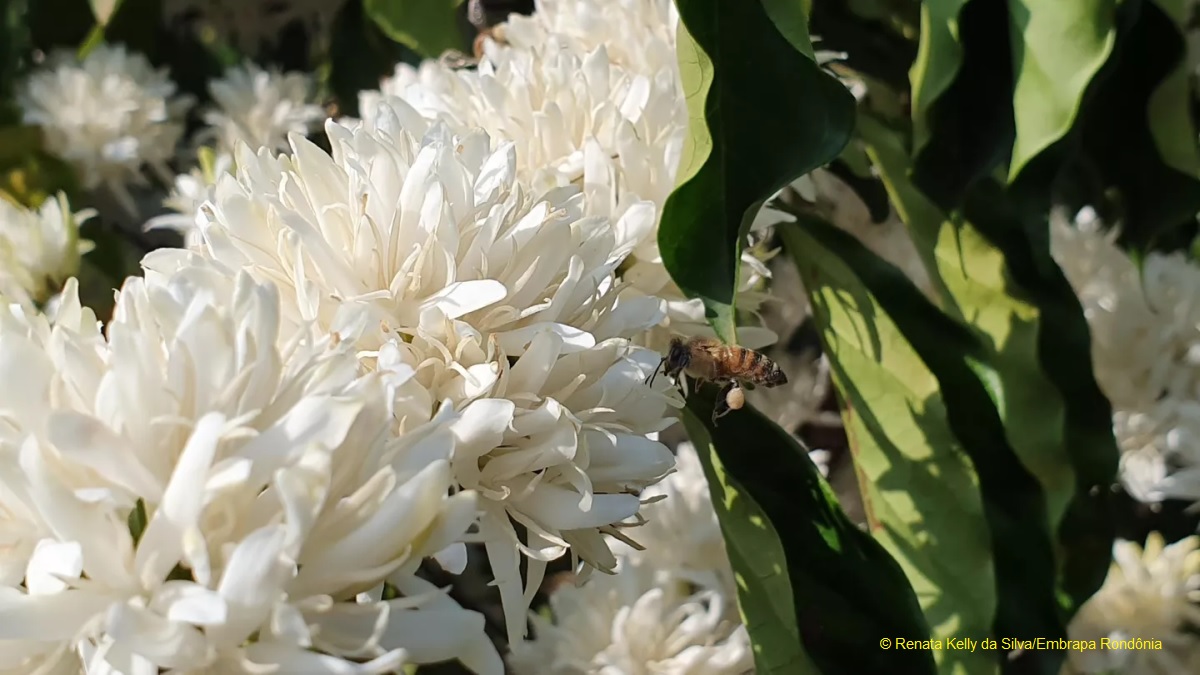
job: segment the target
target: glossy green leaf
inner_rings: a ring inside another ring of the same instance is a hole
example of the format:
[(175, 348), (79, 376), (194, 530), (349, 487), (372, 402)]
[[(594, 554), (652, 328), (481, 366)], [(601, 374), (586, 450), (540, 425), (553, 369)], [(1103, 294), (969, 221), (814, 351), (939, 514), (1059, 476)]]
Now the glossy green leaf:
[[(825, 278), (823, 270), (811, 275), (821, 253), (844, 261), (938, 380), (948, 424), (978, 477), (988, 544), (975, 539), (964, 545), (972, 550), (968, 560), (978, 560), (982, 545), (991, 554), (995, 586), (982, 592), (976, 587), (963, 585), (956, 579), (961, 569), (943, 570), (931, 585), (943, 585), (941, 598), (923, 597), (927, 619), (935, 626), (950, 628), (940, 622), (947, 613), (962, 612), (977, 622), (979, 609), (968, 606), (990, 596), (995, 599), (992, 631), (997, 638), (1065, 637), (1065, 628), (1060, 621), (1055, 582), (1058, 572), (1047, 518), (1046, 497), (1008, 443), (1004, 423), (1007, 405), (1014, 403), (975, 336), (931, 304), (899, 270), (875, 256), (850, 235), (821, 222), (805, 222), (786, 235), (794, 256), (801, 256), (810, 276), (805, 282), (816, 305), (824, 291), (836, 295), (847, 317), (872, 307), (846, 304), (846, 293)], [(887, 542), (897, 547), (892, 554), (907, 560), (907, 570), (923, 578), (940, 572), (922, 567), (923, 550), (913, 550), (902, 534)], [(1020, 667), (1049, 675), (1061, 665), (1061, 652), (1025, 652)], [(963, 534), (957, 531), (942, 532), (926, 521), (914, 540), (925, 547)], [(885, 446), (890, 443), (893, 423), (903, 432), (903, 420), (891, 417), (870, 430), (872, 442)], [(965, 478), (954, 478), (958, 465), (945, 453), (937, 457), (929, 470), (961, 483)], [(882, 527), (903, 532), (902, 522), (916, 522), (913, 515), (876, 511)], [(864, 465), (886, 471), (889, 463), (868, 445), (860, 445)], [(877, 397), (878, 380), (849, 382), (855, 388), (842, 394), (853, 402), (855, 389), (863, 391), (862, 397)], [(960, 654), (942, 654), (944, 672), (968, 672)], [(866, 339), (878, 341), (868, 324)], [(854, 327), (846, 325), (838, 333), (839, 338)], [(869, 410), (855, 413), (874, 416)], [(974, 573), (981, 568), (969, 565)], [(917, 510), (930, 508), (924, 503)]]
[[(998, 608), (995, 627), (998, 637), (1020, 632), (1034, 636), (1062, 630), (1058, 613), (1068, 616), (1102, 582), (1113, 537), (1106, 494), (1116, 475), (1117, 450), (1111, 432), (1111, 408), (1099, 391), (1091, 371), (1089, 334), (1077, 299), (1050, 256), (1044, 213), (1022, 217), (1013, 202), (1034, 202), (1022, 180), (1022, 194), (1006, 195), (995, 182), (985, 181), (967, 195), (967, 219), (946, 217), (908, 178), (909, 163), (900, 138), (869, 118), (862, 118), (857, 128), (901, 218), (906, 222), (933, 282), (934, 303), (912, 294), (909, 301), (943, 310), (919, 326), (904, 326), (915, 310), (911, 305), (883, 306), (939, 379), (951, 419), (960, 442), (977, 467), (995, 550)], [(915, 334), (941, 322), (945, 331), (965, 331), (971, 342), (956, 364), (939, 332), (918, 340)], [(856, 252), (854, 269), (867, 283), (867, 271), (878, 274), (877, 260)], [(895, 294), (895, 278), (877, 282)], [(962, 410), (973, 394), (979, 410)], [(1057, 665), (1037, 663), (1040, 672)], [(997, 466), (984, 471), (981, 459)]]
[(395, 41), (400, 43), (428, 58), (436, 58), (448, 50), (461, 50), (466, 48), (466, 41), (458, 20), (457, 8), (463, 0), (362, 0), (365, 12), (385, 34)]
[(930, 121), (932, 106), (950, 87), (962, 66), (963, 50), (958, 33), (959, 15), (969, 0), (927, 0), (921, 3), (920, 33), (917, 56), (910, 70), (912, 99), (913, 153), (918, 154), (928, 142), (932, 133)]
[[(808, 228), (787, 227), (780, 230), (805, 283), (837, 387), (845, 402), (844, 418), (869, 524), (874, 535), (897, 559), (913, 587), (928, 620), (931, 636), (941, 640), (970, 639), (974, 644), (993, 636), (992, 627), (997, 605), (993, 556), (977, 476), (950, 425), (940, 383), (887, 313), (906, 310), (894, 305), (885, 309), (859, 279), (858, 273), (818, 238), (805, 233)], [(994, 652), (946, 648), (933, 651), (941, 673), (981, 674), (999, 672)], [(952, 334), (947, 336), (945, 348), (954, 349)], [(883, 275), (895, 270), (881, 269), (874, 274)], [(868, 264), (886, 266), (880, 259)], [(912, 302), (923, 303), (919, 295)]]
[(776, 23), (800, 20), (799, 4), (772, 0), (770, 14), (760, 1), (679, 0), (677, 4), (682, 23), (677, 34), (677, 49), (689, 113), (689, 133), (679, 171), (679, 186), (666, 202), (657, 238), (664, 262), (673, 279), (688, 296), (703, 299), (713, 329), (725, 340), (735, 344), (734, 301), (742, 237), (765, 200), (796, 178), (835, 158), (849, 139), (853, 122), (853, 97), (793, 44), (807, 34), (803, 25), (790, 25), (782, 33)]
[(1014, 65), (1014, 81), (1013, 102), (1016, 134), (1008, 175), (1015, 178), (1029, 160), (1066, 135), (1076, 121), (1085, 91), (1111, 54), (1116, 40), (1116, 0), (1008, 0), (1011, 42)]
[(717, 426), (712, 426), (713, 388), (708, 387), (690, 396), (683, 420), (703, 464), (738, 585), (739, 607), (753, 643), (757, 673), (838, 675), (842, 673), (885, 674), (900, 672), (918, 675), (936, 672), (930, 651), (914, 644), (912, 649), (882, 648), (882, 640), (928, 640), (928, 630), (916, 599), (900, 567), (882, 547), (848, 519), (805, 451), (788, 433), (749, 406), (722, 418)]

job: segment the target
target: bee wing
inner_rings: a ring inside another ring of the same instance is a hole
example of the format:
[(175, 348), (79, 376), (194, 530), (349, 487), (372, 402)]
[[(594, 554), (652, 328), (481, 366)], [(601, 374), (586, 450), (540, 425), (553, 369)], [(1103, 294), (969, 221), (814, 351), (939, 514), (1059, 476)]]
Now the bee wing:
[(710, 358), (717, 359), (723, 356), (726, 346), (723, 342), (715, 339), (698, 339), (692, 345), (693, 349), (704, 354)]

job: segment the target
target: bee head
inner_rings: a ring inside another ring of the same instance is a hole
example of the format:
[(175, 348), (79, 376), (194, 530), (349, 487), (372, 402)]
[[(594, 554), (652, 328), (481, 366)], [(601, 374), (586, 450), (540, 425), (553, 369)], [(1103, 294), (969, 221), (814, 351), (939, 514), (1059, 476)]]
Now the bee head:
[(667, 376), (676, 378), (682, 369), (687, 367), (690, 360), (690, 356), (684, 343), (681, 338), (673, 338), (670, 343), (667, 352), (645, 383), (652, 385), (656, 376), (660, 370)]
[(664, 369), (664, 373), (674, 378), (678, 376), (683, 369), (687, 368), (690, 363), (690, 352), (687, 346), (681, 338), (676, 337), (671, 340), (668, 351), (663, 361)]
[(776, 387), (787, 383), (788, 379), (786, 375), (778, 365), (779, 364), (772, 364), (772, 368), (766, 379), (765, 384), (768, 387)]

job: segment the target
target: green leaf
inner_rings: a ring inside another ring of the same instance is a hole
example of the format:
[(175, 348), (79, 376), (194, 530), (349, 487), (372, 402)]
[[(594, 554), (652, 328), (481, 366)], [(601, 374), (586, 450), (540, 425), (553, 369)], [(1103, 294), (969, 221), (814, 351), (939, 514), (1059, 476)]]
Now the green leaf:
[(1185, 247), (1195, 235), (1195, 214), (1200, 208), (1200, 147), (1192, 114), (1188, 79), (1190, 75), (1183, 29), (1185, 18), (1178, 0), (1127, 0), (1118, 7), (1118, 38), (1115, 54), (1083, 117), (1081, 158), (1086, 175), (1099, 189), (1117, 194), (1115, 220), (1121, 221), (1121, 244), (1136, 249), (1158, 248), (1172, 250)]
[(1012, 102), (1014, 64), (1011, 54), (1009, 17), (1005, 0), (931, 0), (925, 3), (921, 29), (924, 40), (911, 73), (914, 102), (912, 113), (914, 182), (941, 208), (948, 211), (958, 206), (969, 186), (990, 174), (1011, 155), (1015, 133)]
[[(880, 273), (878, 261), (837, 238), (838, 252), (853, 267), (940, 382), (953, 430), (977, 468), (996, 555), (998, 612), (995, 626), (996, 636), (1055, 634), (1075, 608), (1099, 586), (1107, 569), (1113, 535), (1108, 494), (1116, 475), (1117, 449), (1112, 436), (1110, 406), (1099, 390), (1091, 370), (1089, 333), (1077, 299), (1050, 256), (1046, 217), (1049, 189), (1045, 174), (1054, 153), (1038, 155), (1007, 195), (995, 181), (982, 181), (967, 194), (965, 219), (945, 216), (908, 178), (909, 165), (901, 139), (867, 116), (857, 128), (932, 278), (936, 304), (943, 312), (910, 324), (917, 311), (911, 304), (935, 306), (913, 291), (904, 303), (892, 305), (883, 300), (909, 284), (892, 274), (871, 282)], [(970, 340), (960, 354), (947, 348), (946, 336), (965, 330)], [(1028, 652), (1043, 673), (1058, 666)], [(1020, 559), (1009, 554), (1017, 549), (1025, 552)], [(929, 326), (945, 325), (929, 334)]]
[(969, 0), (927, 0), (921, 3), (921, 25), (917, 56), (910, 70), (913, 137), (913, 153), (918, 155), (928, 143), (933, 132), (930, 117), (933, 106), (954, 82), (962, 66), (963, 50), (959, 35), (959, 15)]
[[(717, 0), (677, 0), (682, 23), (677, 34), (677, 49), (689, 113), (689, 133), (679, 171), (679, 185), (665, 204), (658, 239), (665, 267), (687, 296), (702, 299), (715, 332), (727, 342), (736, 343), (734, 297), (737, 284), (741, 240), (764, 200), (798, 177), (834, 159), (848, 141), (853, 125), (853, 97), (792, 43), (807, 35), (805, 27), (795, 23), (801, 17), (798, 6), (772, 0), (770, 14), (761, 2), (728, 2)], [(776, 25), (784, 22), (786, 36)]]
[[(844, 261), (939, 381), (949, 426), (975, 469), (986, 520), (987, 545), (975, 538), (973, 546), (988, 546), (993, 561), (995, 586), (987, 592), (996, 600), (992, 629), (995, 636), (1025, 639), (1065, 637), (1065, 628), (1060, 621), (1055, 584), (1058, 572), (1048, 521), (1045, 494), (1009, 445), (1004, 424), (1008, 406), (1021, 403), (1010, 395), (974, 335), (935, 308), (899, 270), (878, 258), (848, 234), (826, 224), (809, 220), (801, 227), (789, 228), (785, 238), (794, 255), (803, 255), (804, 268), (812, 269), (821, 253)], [(941, 627), (946, 613), (966, 613), (976, 620), (975, 610), (963, 606), (980, 600), (979, 590), (964, 587), (952, 577), (950, 586), (955, 594), (924, 606), (930, 624)], [(1048, 675), (1057, 671), (1063, 654), (1050, 652), (1025, 652), (1019, 667)], [(937, 578), (945, 573), (921, 567), (924, 555), (907, 547), (904, 541), (889, 542), (899, 547), (892, 552), (920, 576)], [(815, 305), (823, 293), (845, 293), (820, 272), (805, 281)], [(940, 532), (927, 522), (917, 533), (925, 545), (962, 534), (954, 531)], [(943, 455), (943, 461), (928, 470), (953, 476), (958, 466)], [(959, 664), (948, 660), (960, 655), (943, 655), (943, 665), (954, 672)], [(869, 383), (852, 382), (870, 396), (876, 396)], [(885, 527), (899, 529), (895, 523), (883, 521)], [(897, 424), (897, 419), (887, 419), (880, 424)], [(888, 439), (873, 438), (873, 442), (887, 444)], [(903, 476), (887, 477), (892, 481), (903, 481)], [(885, 511), (876, 515), (882, 519), (891, 515)], [(969, 558), (978, 559), (977, 550)]]
[(463, 0), (363, 0), (364, 11), (387, 36), (428, 58), (435, 58), (448, 50), (461, 50), (466, 48), (466, 40), (458, 20), (457, 8)]
[[(887, 313), (909, 310), (895, 304), (885, 309), (834, 247), (827, 248), (820, 237), (807, 234), (807, 228), (785, 227), (780, 230), (804, 280), (836, 385), (845, 402), (844, 418), (869, 524), (877, 540), (896, 557), (920, 601), (933, 638), (943, 640), (968, 638), (976, 643), (993, 636), (992, 627), (997, 605), (994, 563), (978, 478), (950, 425), (940, 383)], [(941, 673), (984, 674), (999, 671), (994, 652), (950, 648), (933, 651)], [(929, 305), (918, 295), (912, 297), (914, 311), (929, 313)], [(946, 349), (956, 348), (952, 334), (943, 342)], [(866, 264), (882, 267), (886, 264), (877, 259)], [(893, 270), (881, 269), (872, 274), (886, 275)]]
[(843, 514), (831, 490), (805, 452), (789, 434), (749, 406), (712, 424), (713, 387), (706, 387), (690, 396), (683, 419), (703, 465), (738, 584), (739, 605), (754, 648), (757, 672), (786, 674), (897, 673), (926, 674), (936, 672), (930, 651), (920, 646), (907, 650), (881, 648), (881, 640), (928, 640), (928, 631), (916, 599), (899, 566), (869, 535), (861, 531)]
[(1009, 0), (1010, 37), (1014, 64), (1014, 81), (1013, 102), (1016, 136), (1009, 168), (1009, 178), (1015, 177), (1029, 160), (1065, 136), (1074, 125), (1086, 90), (1111, 54), (1116, 40), (1116, 0), (1076, 0), (1068, 3), (1057, 0)]

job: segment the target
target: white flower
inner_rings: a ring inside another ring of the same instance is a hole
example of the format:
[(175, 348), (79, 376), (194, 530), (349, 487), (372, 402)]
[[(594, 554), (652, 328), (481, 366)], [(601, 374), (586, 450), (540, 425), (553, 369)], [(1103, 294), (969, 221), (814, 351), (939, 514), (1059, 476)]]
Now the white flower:
[(1094, 640), (1099, 644), (1100, 639), (1161, 641), (1161, 648), (1068, 651), (1069, 667), (1079, 673), (1098, 673), (1117, 672), (1130, 675), (1164, 675), (1194, 671), (1200, 642), (1191, 630), (1200, 623), (1200, 537), (1192, 536), (1165, 547), (1162, 536), (1156, 532), (1148, 537), (1144, 548), (1131, 541), (1117, 541), (1113, 548), (1114, 563), (1101, 589), (1086, 602), (1073, 619), (1068, 629), (1070, 639)]
[[(0, 377), (10, 385), (0, 390), (0, 528), (7, 534), (0, 561), (0, 668), (139, 673), (166, 668), (201, 673), (301, 672), (310, 673), (386, 673), (406, 663), (459, 658), (478, 673), (500, 673), (502, 664), (483, 632), (483, 616), (446, 605), (436, 591), (411, 576), (422, 559), (460, 540), (477, 515), (475, 494), (454, 492), (449, 457), (461, 420), (447, 404), (429, 421), (395, 437), (390, 431), (389, 394), (379, 376), (360, 378), (352, 346), (311, 330), (282, 335), (277, 291), (218, 265), (197, 263), (168, 277), (130, 278), (121, 290), (113, 318), (102, 334), (93, 314), (79, 305), (72, 279), (53, 325), (14, 306), (0, 317)], [(384, 580), (401, 592), (397, 599), (381, 599)]]
[[(368, 126), (374, 124), (381, 108), (390, 108), (411, 130), (420, 127), (422, 118), (441, 120), (461, 135), (478, 126), (495, 139), (513, 141), (518, 149), (518, 178), (537, 195), (557, 187), (576, 184), (583, 189), (585, 214), (606, 216), (612, 223), (622, 261), (619, 273), (630, 297), (659, 297), (667, 301), (663, 326), (637, 341), (662, 350), (673, 334), (712, 335), (700, 300), (687, 300), (664, 269), (657, 245), (657, 229), (665, 201), (674, 188), (687, 130), (687, 111), (674, 52), (674, 32), (677, 19), (671, 3), (654, 0), (628, 0), (614, 3), (544, 3), (532, 18), (513, 17), (496, 29), (512, 39), (512, 47), (489, 42), (485, 57), (476, 70), (453, 70), (440, 63), (428, 61), (415, 68), (401, 63), (379, 91), (360, 93), (360, 109)], [(740, 307), (753, 311), (762, 296), (754, 292), (770, 272), (749, 250), (743, 254)], [(756, 349), (777, 340), (772, 332), (753, 325), (738, 335), (740, 344)]]
[(297, 72), (282, 73), (277, 69), (264, 70), (251, 62), (228, 69), (223, 77), (209, 82), (209, 91), (216, 105), (205, 113), (204, 121), (213, 127), (209, 133), (217, 138), (220, 151), (229, 152), (240, 143), (245, 143), (254, 148), (266, 147), (274, 150), (286, 150), (288, 133), (308, 134), (325, 115), (323, 108), (311, 102), (314, 85), (311, 75)]
[(565, 585), (549, 597), (553, 620), (533, 615), (535, 639), (513, 644), (509, 663), (522, 675), (739, 675), (753, 671), (754, 665), (748, 634), (737, 618), (737, 609), (731, 597), (715, 590), (688, 591), (684, 584), (658, 585), (652, 570), (630, 564), (613, 576), (595, 576), (581, 586)]
[(44, 303), (61, 288), (63, 282), (78, 271), (81, 255), (92, 249), (91, 242), (79, 239), (79, 224), (95, 215), (94, 211), (86, 209), (72, 214), (65, 195), (60, 193), (54, 199), (48, 199), (36, 210), (24, 208), (0, 198), (0, 293), (10, 301)]
[(702, 587), (720, 591), (731, 597), (736, 591), (723, 537), (700, 460), (692, 443), (683, 441), (676, 449), (676, 471), (661, 482), (646, 489), (641, 495), (645, 500), (657, 497), (661, 500), (645, 506), (642, 513), (647, 522), (638, 530), (637, 540), (645, 550), (623, 549), (621, 554), (655, 572), (661, 585), (668, 586), (682, 581)]
[(217, 179), (222, 175), (233, 173), (233, 156), (227, 153), (218, 153), (207, 147), (201, 147), (198, 153), (199, 165), (186, 174), (176, 175), (172, 189), (162, 204), (172, 212), (149, 219), (144, 226), (146, 230), (161, 228), (173, 229), (183, 235), (185, 248), (194, 248), (200, 245), (200, 235), (196, 223), (200, 206), (205, 202), (212, 198)]
[(184, 131), (183, 117), (192, 103), (191, 97), (176, 94), (176, 88), (164, 69), (155, 70), (143, 55), (128, 52), (122, 45), (99, 45), (80, 63), (71, 51), (57, 51), (49, 57), (45, 66), (31, 75), (17, 93), (25, 123), (42, 127), (47, 149), (74, 166), (85, 189), (107, 186), (131, 213), (137, 212), (125, 186), (129, 184), (147, 184), (141, 168), (148, 165), (165, 184), (172, 179), (167, 163), (175, 156), (176, 146)]
[(637, 72), (647, 73), (678, 67), (674, 47), (678, 14), (672, 0), (612, 0), (601, 2), (594, 0), (535, 0), (535, 13), (529, 16), (512, 15), (502, 27), (502, 38), (515, 48), (531, 51), (548, 42), (557, 42), (582, 53), (604, 45), (609, 49), (614, 63)]
[(1099, 385), (1114, 407), (1114, 431), (1122, 450), (1121, 481), (1131, 495), (1143, 501), (1157, 501), (1168, 495), (1200, 501), (1200, 391), (1200, 269), (1181, 254), (1148, 253), (1140, 270), (1115, 243), (1116, 232), (1106, 232), (1090, 208), (1076, 215), (1074, 227), (1061, 214), (1052, 219), (1052, 253), (1078, 295), (1091, 331), (1093, 368)]
[[(327, 123), (333, 156), (295, 135), (292, 155), (240, 152), (235, 175), (220, 178), (212, 203), (201, 208), (202, 254), (276, 284), (282, 290), (284, 319), (298, 326), (310, 320), (356, 344), (365, 366), (389, 377), (416, 375), (396, 385), (404, 399), (393, 412), (402, 430), (429, 420), (440, 400), (452, 400), (467, 425), (457, 436), (451, 464), (457, 483), (481, 494), (481, 527), (515, 641), (521, 634), (528, 598), (518, 573), (518, 548), (530, 557), (528, 588), (537, 588), (545, 563), (567, 551), (604, 570), (616, 564), (601, 531), (611, 531), (641, 508), (636, 492), (669, 472), (674, 460), (664, 446), (645, 437), (671, 424), (669, 383), (652, 390), (643, 381), (660, 360), (658, 354), (630, 345), (627, 338), (660, 320), (660, 304), (654, 300), (619, 300), (614, 282), (614, 236), (606, 220), (582, 217), (578, 190), (567, 187), (536, 203), (515, 181), (516, 156), (510, 143), (493, 150), (482, 132), (455, 139), (440, 125), (420, 140), (402, 129), (393, 116), (374, 130)], [(188, 264), (189, 253), (158, 251), (143, 263), (154, 271)], [(524, 543), (515, 538), (513, 519), (529, 531)]]

